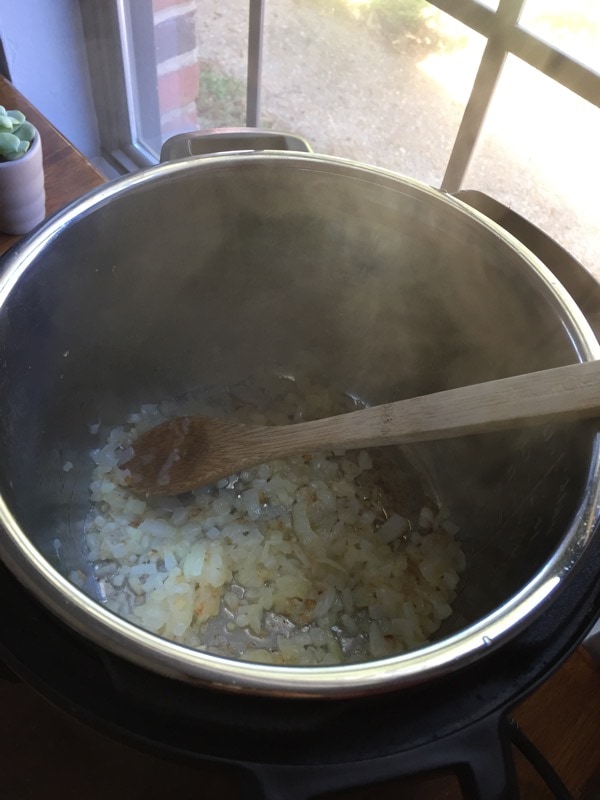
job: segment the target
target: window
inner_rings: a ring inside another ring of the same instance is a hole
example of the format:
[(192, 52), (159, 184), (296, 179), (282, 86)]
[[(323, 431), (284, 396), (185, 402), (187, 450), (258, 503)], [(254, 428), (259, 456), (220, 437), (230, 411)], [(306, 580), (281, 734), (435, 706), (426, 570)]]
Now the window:
[(564, 245), (600, 278), (600, 239), (593, 187), (598, 185), (600, 167), (595, 142), (600, 141), (600, 4), (595, 0), (309, 0), (87, 0), (80, 0), (103, 143), (107, 156), (122, 169), (134, 169), (157, 162), (162, 142), (174, 133), (197, 128), (257, 126), (305, 135), (316, 151), (383, 166), (450, 191), (466, 188), (479, 189), (514, 207)]
[(520, 18), (521, 26), (594, 70), (600, 73), (600, 4), (595, 0), (527, 0)]
[(476, 187), (513, 209), (542, 229), (548, 232), (577, 259), (591, 267), (596, 266), (596, 273), (600, 278), (600, 202), (597, 195), (600, 182), (600, 157), (597, 152), (600, 139), (600, 108), (588, 103), (511, 54), (507, 59), (493, 96), (480, 136), (464, 180), (465, 187)]
[[(436, 186), (441, 184), (475, 72), (485, 46), (485, 38), (428, 3), (412, 3), (404, 16), (376, 15), (367, 5), (352, 12), (352, 5), (339, 8), (330, 3), (286, 3), (286, 14), (277, 1), (265, 5), (261, 124), (271, 127), (291, 129), (307, 138), (315, 151), (365, 162), (400, 172)], [(464, 68), (455, 69), (452, 92), (447, 92), (429, 73), (437, 53), (443, 52), (441, 41), (453, 56), (453, 64)]]

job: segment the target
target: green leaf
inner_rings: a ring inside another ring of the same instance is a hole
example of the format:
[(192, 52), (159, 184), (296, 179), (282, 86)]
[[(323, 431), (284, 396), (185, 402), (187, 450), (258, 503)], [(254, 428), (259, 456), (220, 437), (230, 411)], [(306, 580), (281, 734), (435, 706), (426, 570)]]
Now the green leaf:
[(0, 131), (5, 132), (12, 132), (14, 125), (14, 120), (5, 114), (0, 114)]
[(17, 152), (6, 155), (5, 154), (5, 158), (10, 161), (15, 160), (19, 158), (25, 154), (28, 150), (30, 146), (30, 141), (19, 141), (19, 147), (17, 148)]
[(15, 129), (13, 131), (14, 135), (15, 135), (22, 141), (31, 142), (34, 138), (36, 134), (36, 130), (34, 126), (29, 122), (25, 121)]
[(25, 122), (26, 117), (21, 111), (17, 110), (10, 110), (6, 112), (7, 116), (15, 120), (17, 124), (21, 124)]
[(35, 127), (31, 123), (27, 121), (25, 115), (19, 110), (11, 110), (7, 111), (4, 106), (0, 106), (0, 158), (10, 161), (18, 158), (25, 154), (29, 148), (31, 142), (35, 137), (37, 132)]
[(27, 141), (21, 141), (16, 135), (9, 133), (0, 133), (0, 156), (2, 156), (8, 160), (13, 160), (22, 156), (29, 148), (31, 144)]
[(0, 153), (6, 156), (11, 153), (18, 152), (18, 149), (21, 143), (17, 136), (11, 133), (0, 133)]

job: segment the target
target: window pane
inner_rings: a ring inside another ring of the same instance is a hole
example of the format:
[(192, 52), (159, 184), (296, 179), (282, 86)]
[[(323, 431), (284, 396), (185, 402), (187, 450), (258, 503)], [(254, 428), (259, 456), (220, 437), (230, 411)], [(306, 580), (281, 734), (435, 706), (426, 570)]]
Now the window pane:
[(196, 11), (197, 49), (199, 61), (199, 84), (197, 101), (197, 127), (202, 128), (246, 125), (246, 79), (247, 75), (249, 7), (248, 0), (195, 0)]
[[(246, 118), (246, 78), (249, 5), (247, 0), (152, 0), (153, 29), (149, 35), (140, 35), (134, 41), (136, 61), (150, 60), (155, 71), (158, 95), (159, 128), (162, 141), (177, 133), (203, 128), (227, 126), (244, 126)], [(128, 0), (129, 7), (134, 8), (143, 4), (138, 0)], [(148, 96), (139, 98), (139, 104), (142, 110)], [(154, 44), (153, 53), (149, 47), (153, 38)]]
[(520, 20), (520, 25), (600, 73), (600, 2), (596, 0), (526, 0)]
[(559, 242), (600, 279), (600, 160), (597, 155), (600, 138), (600, 110), (511, 55), (507, 61), (487, 117), (482, 135), (464, 182), (464, 188), (480, 190), (510, 206)]
[(279, 0), (267, 2), (265, 10), (265, 44), (263, 54), (262, 126), (303, 134), (317, 152), (346, 157), (386, 167), (439, 186), (485, 43), (484, 39), (423, 0), (362, 0)]

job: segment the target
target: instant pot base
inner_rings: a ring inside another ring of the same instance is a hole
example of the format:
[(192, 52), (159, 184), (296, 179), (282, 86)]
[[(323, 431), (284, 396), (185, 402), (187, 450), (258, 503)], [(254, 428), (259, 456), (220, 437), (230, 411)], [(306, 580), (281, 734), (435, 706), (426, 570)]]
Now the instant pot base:
[(200, 762), (208, 760), (250, 772), (253, 795), (246, 775), (243, 796), (274, 800), (305, 800), (317, 794), (450, 767), (455, 770), (467, 800), (516, 800), (519, 796), (510, 750), (506, 716), (508, 711), (542, 682), (573, 652), (593, 623), (600, 604), (600, 593), (595, 566), (600, 558), (600, 539), (595, 537), (588, 560), (550, 609), (509, 644), (472, 666), (425, 687), (363, 699), (335, 701), (289, 700), (235, 695), (197, 688), (149, 673), (90, 645), (67, 629), (34, 600), (3, 565), (0, 569), (0, 603), (7, 609), (18, 603), (23, 612), (19, 619), (8, 614), (0, 618), (0, 656), (13, 671), (65, 711), (109, 735), (164, 756)]

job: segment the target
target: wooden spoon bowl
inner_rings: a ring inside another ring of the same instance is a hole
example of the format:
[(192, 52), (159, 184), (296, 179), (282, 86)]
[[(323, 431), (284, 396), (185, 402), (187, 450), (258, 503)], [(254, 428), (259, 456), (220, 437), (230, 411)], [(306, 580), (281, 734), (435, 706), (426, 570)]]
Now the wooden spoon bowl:
[(597, 416), (600, 411), (600, 361), (590, 361), (459, 388), (399, 401), (309, 422), (282, 426), (252, 426), (225, 419), (197, 416), (180, 417), (167, 421), (144, 433), (132, 444), (133, 456), (121, 466), (127, 473), (127, 485), (136, 491), (147, 494), (179, 494), (208, 484), (274, 458), (318, 451), (353, 449), (456, 437), (552, 421), (564, 421)]

